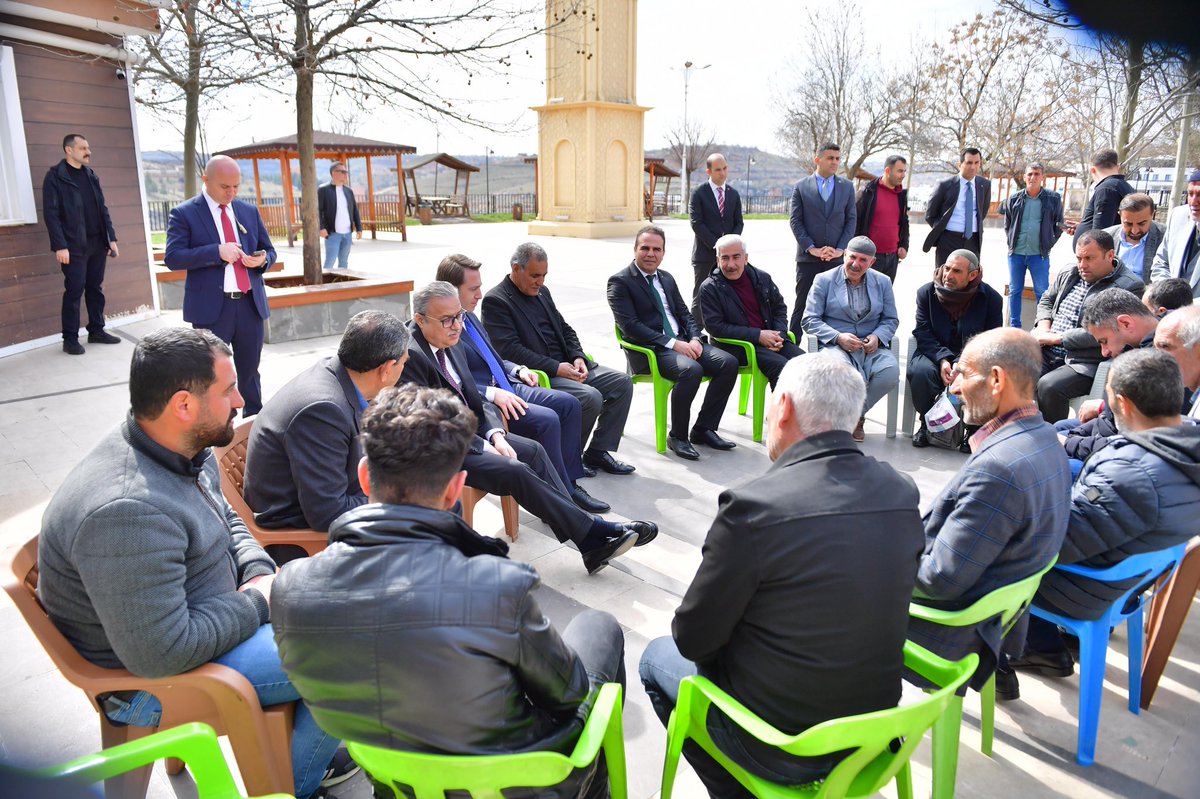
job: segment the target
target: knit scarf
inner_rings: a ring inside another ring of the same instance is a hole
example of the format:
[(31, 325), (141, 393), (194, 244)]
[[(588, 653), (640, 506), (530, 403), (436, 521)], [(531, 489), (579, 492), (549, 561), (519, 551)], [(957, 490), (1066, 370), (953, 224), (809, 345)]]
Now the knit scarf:
[(966, 289), (960, 290), (950, 289), (943, 284), (941, 271), (939, 267), (935, 272), (933, 283), (937, 299), (946, 311), (952, 321), (958, 321), (965, 313), (977, 294), (982, 280), (982, 270), (980, 269), (974, 272)]

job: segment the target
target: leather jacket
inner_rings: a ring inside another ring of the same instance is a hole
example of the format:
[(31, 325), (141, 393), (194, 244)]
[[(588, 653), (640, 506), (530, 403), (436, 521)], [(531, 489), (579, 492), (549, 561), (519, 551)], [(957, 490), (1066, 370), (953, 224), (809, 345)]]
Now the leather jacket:
[(282, 664), (321, 727), (333, 737), (402, 750), (457, 754), (495, 754), (540, 748), (569, 752), (589, 710), (590, 683), (584, 665), (542, 613), (532, 593), (541, 581), (533, 567), (503, 557), (504, 545), (475, 533), (461, 518), (449, 512), (416, 506), (372, 503), (348, 511), (331, 523), (329, 547), (317, 556), (291, 562), (281, 571), (272, 588), (272, 619)]

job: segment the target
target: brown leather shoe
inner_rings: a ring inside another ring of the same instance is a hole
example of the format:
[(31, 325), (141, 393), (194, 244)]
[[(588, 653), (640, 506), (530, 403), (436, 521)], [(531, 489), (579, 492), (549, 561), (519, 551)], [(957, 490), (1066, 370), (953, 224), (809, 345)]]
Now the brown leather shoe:
[(852, 437), (854, 441), (859, 442), (865, 441), (865, 436), (864, 425), (865, 417), (860, 417), (852, 433)]

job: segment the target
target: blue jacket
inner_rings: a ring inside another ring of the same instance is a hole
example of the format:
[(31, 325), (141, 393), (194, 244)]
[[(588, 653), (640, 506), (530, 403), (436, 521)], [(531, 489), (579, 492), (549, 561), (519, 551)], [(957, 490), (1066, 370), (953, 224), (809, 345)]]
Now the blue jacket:
[[(1090, 456), (1072, 490), (1069, 522), (1059, 559), (1060, 564), (1076, 564), (1097, 568), (1108, 568), (1135, 554), (1165, 549), (1187, 541), (1197, 532), (1197, 520), (1200, 516), (1200, 426), (1185, 418), (1181, 427), (1166, 427), (1114, 436), (1106, 448)], [(1138, 580), (1107, 584), (1059, 571), (1052, 571), (1043, 579), (1035, 600), (1036, 604), (1074, 618), (1097, 619), (1110, 603)]]
[[(1063, 208), (1061, 197), (1054, 191), (1043, 188), (1038, 195), (1042, 205), (1041, 224), (1039, 234), (1039, 245), (1042, 257), (1046, 257), (1062, 234)], [(1005, 219), (1005, 231), (1009, 254), (1013, 254), (1021, 228), (1025, 202), (1028, 198), (1026, 191), (1022, 190), (1005, 201), (1000, 207)]]
[[(171, 210), (169, 218), (164, 263), (172, 270), (187, 270), (183, 310), (183, 320), (200, 326), (212, 325), (219, 318), (224, 298), (225, 262), (220, 259), (219, 247), (224, 239), (219, 234), (203, 192)], [(248, 270), (254, 304), (261, 318), (268, 319), (269, 311), (262, 275), (276, 260), (276, 254), (261, 216), (255, 205), (236, 199), (230, 204), (242, 249), (246, 254), (265, 249), (267, 258), (262, 267)]]
[(845, 268), (838, 266), (817, 275), (808, 298), (802, 321), (804, 332), (816, 336), (821, 347), (832, 346), (839, 333), (848, 332), (862, 339), (872, 334), (878, 336), (881, 346), (887, 349), (895, 335), (899, 321), (891, 281), (884, 275), (874, 270), (867, 270), (865, 277), (871, 309), (862, 319), (854, 319), (847, 303)]

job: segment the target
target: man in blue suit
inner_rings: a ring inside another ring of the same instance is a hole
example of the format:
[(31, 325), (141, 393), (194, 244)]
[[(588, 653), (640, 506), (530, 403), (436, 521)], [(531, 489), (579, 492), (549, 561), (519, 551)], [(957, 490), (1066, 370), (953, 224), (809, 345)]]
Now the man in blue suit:
[(835, 143), (824, 143), (817, 151), (814, 158), (815, 170), (813, 174), (800, 180), (796, 185), (791, 200), (790, 227), (797, 241), (796, 272), (796, 299), (789, 327), (799, 340), (803, 333), (801, 322), (810, 290), (817, 275), (838, 265), (848, 243), (855, 233), (857, 216), (853, 186), (849, 181), (836, 175), (840, 162), (840, 147)]
[(542, 445), (555, 469), (576, 504), (589, 512), (602, 513), (610, 509), (609, 505), (591, 496), (577, 481), (588, 474), (582, 462), (581, 436), (582, 406), (578, 399), (568, 393), (538, 387), (537, 375), (526, 366), (502, 358), (493, 345), (482, 323), (474, 312), (482, 297), (481, 263), (462, 254), (452, 254), (444, 258), (438, 266), (436, 278), (457, 288), (464, 315), (464, 330), (458, 346), (485, 401), (490, 402), (503, 414), (511, 432), (533, 439)]
[(205, 165), (203, 193), (171, 210), (167, 230), (165, 263), (171, 270), (187, 270), (182, 318), (197, 328), (207, 328), (233, 348), (239, 390), (245, 401), (243, 417), (257, 414), (262, 405), (259, 365), (264, 334), (264, 320), (270, 315), (262, 275), (277, 258), (261, 215), (253, 204), (236, 200), (241, 175), (237, 162), (226, 156), (215, 156)]

